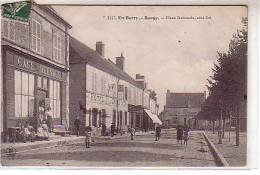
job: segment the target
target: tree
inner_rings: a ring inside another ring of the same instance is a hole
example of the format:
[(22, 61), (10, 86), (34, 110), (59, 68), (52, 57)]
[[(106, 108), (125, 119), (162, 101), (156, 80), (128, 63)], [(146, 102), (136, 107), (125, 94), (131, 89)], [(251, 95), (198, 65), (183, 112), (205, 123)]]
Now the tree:
[(247, 32), (247, 17), (242, 19), (243, 28), (235, 33), (230, 41), (229, 48), (228, 52), (217, 52), (217, 62), (214, 66), (213, 71), (213, 75), (209, 77), (207, 86), (209, 93), (208, 97), (203, 105), (201, 113), (198, 115), (203, 115), (208, 120), (214, 121), (219, 120), (220, 124), (223, 119), (223, 125), (221, 131), (223, 131), (222, 138), (224, 135), (225, 123), (225, 119), (230, 118), (230, 112), (234, 117), (235, 115), (237, 120), (236, 127), (236, 145), (239, 145), (239, 136), (240, 116), (239, 108), (240, 110), (240, 105), (246, 98), (247, 82), (247, 40), (248, 35)]

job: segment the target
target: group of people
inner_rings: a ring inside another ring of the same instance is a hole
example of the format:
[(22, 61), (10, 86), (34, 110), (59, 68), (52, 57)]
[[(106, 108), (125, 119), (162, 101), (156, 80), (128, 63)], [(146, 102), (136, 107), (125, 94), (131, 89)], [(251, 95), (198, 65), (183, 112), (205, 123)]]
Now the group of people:
[[(178, 145), (179, 143), (183, 144), (182, 143), (186, 145), (188, 144), (189, 134), (189, 128), (187, 126), (183, 127), (184, 126), (178, 126), (177, 129), (177, 141)], [(182, 141), (183, 139), (183, 143)]]
[[(189, 127), (185, 126), (186, 127), (180, 126), (178, 126), (177, 129), (177, 141), (178, 145), (179, 143), (183, 144), (182, 143), (186, 145), (188, 144), (189, 134)], [(155, 130), (155, 137), (156, 137), (155, 141), (159, 141), (159, 140), (161, 136), (161, 127), (159, 126), (157, 126)], [(182, 141), (183, 139), (183, 143)]]

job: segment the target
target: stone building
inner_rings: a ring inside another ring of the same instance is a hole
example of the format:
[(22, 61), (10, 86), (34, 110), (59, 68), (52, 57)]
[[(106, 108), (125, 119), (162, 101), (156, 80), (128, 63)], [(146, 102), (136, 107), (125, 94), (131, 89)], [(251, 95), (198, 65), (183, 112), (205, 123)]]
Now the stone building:
[(162, 120), (164, 126), (169, 127), (175, 127), (178, 125), (189, 125), (190, 127), (194, 127), (193, 125), (195, 124), (193, 120), (197, 113), (201, 110), (201, 106), (204, 101), (205, 101), (206, 97), (206, 93), (174, 93), (169, 91), (171, 90), (167, 90), (166, 97), (166, 105), (164, 106), (164, 110), (162, 111), (160, 115), (160, 119)]
[[(147, 110), (150, 110), (150, 104), (149, 91), (144, 86), (144, 81), (139, 79), (140, 78), (134, 79), (126, 73), (124, 69), (125, 65), (125, 57), (122, 55), (116, 58), (116, 64), (110, 60), (105, 58), (104, 51), (104, 44), (100, 41), (96, 43), (96, 49), (95, 51), (71, 36), (70, 43), (70, 123), (72, 123), (78, 115), (85, 126), (90, 126), (95, 130), (97, 134), (101, 134), (101, 124), (106, 125), (107, 130), (113, 122), (118, 130), (127, 130), (127, 128), (131, 126), (141, 128), (143, 127), (141, 116), (143, 116), (143, 111), (129, 110), (133, 108), (145, 106)], [(159, 105), (153, 105), (153, 107), (157, 107)], [(155, 109), (151, 109), (154, 111), (159, 111)]]
[(68, 31), (71, 27), (70, 24), (63, 19), (49, 6), (43, 6), (32, 3), (29, 20), (29, 22), (21, 22), (17, 20), (13, 20), (2, 16), (2, 63), (3, 75), (1, 84), (3, 92), (3, 120), (3, 131), (5, 132), (9, 128), (17, 125), (17, 121), (24, 123), (35, 117), (40, 117), (50, 106), (54, 124), (62, 124), (67, 125), (69, 108), (68, 105), (69, 96), (68, 92), (69, 76), (69, 58), (68, 54), (69, 38)]

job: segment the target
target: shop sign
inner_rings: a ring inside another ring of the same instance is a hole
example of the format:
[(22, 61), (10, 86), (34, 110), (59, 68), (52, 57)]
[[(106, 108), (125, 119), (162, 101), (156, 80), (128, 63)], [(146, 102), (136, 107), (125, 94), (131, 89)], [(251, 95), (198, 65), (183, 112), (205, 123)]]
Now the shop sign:
[(49, 77), (53, 77), (59, 79), (65, 79), (67, 78), (63, 76), (61, 71), (56, 70), (52, 68), (45, 66), (30, 60), (24, 58), (19, 56), (15, 56), (14, 59), (15, 57), (14, 63), (15, 61), (15, 65), (23, 69), (24, 69), (37, 73), (48, 76)]

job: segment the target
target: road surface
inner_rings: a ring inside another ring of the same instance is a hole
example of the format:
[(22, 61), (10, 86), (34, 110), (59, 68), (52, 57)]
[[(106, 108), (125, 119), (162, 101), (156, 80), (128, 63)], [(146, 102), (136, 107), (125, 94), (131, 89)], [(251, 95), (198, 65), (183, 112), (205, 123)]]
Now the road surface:
[(18, 152), (14, 158), (7, 158), (6, 156), (2, 156), (2, 166), (60, 166), (95, 167), (171, 167), (203, 167), (216, 166), (213, 158), (203, 137), (199, 131), (190, 131), (190, 139), (187, 146), (185, 145), (177, 144), (176, 137), (176, 130), (170, 129), (172, 130), (163, 130), (161, 140), (156, 142), (153, 134), (139, 136), (135, 136), (134, 140), (130, 140), (130, 137), (120, 138), (112, 140), (104, 140), (92, 143), (90, 148), (86, 149), (84, 143), (78, 143), (47, 148), (42, 148), (19, 153)]

